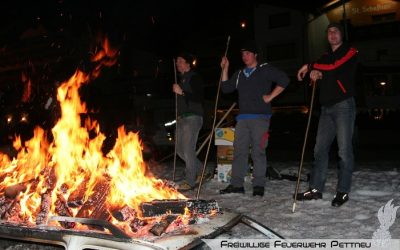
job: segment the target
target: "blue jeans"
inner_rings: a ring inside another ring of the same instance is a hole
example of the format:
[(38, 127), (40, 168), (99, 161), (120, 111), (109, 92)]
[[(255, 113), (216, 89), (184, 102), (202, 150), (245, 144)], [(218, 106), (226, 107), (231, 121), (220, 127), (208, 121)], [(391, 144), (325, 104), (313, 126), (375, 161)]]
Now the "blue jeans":
[(266, 172), (267, 166), (266, 149), (268, 142), (268, 135), (270, 121), (266, 119), (244, 119), (242, 120), (238, 120), (235, 127), (234, 148), (234, 157), (232, 165), (232, 173), (231, 184), (236, 187), (243, 187), (244, 180), (249, 168), (249, 157), (250, 145), (251, 147), (251, 156), (254, 164), (252, 186), (260, 186), (264, 187), (266, 182)]
[(195, 186), (196, 178), (198, 173), (200, 173), (202, 165), (196, 154), (196, 146), (199, 133), (203, 123), (203, 117), (196, 115), (191, 115), (191, 116), (180, 118), (178, 118), (177, 129), (177, 153), (180, 158), (185, 162), (185, 178), (189, 185)]
[(327, 174), (329, 159), (329, 152), (332, 143), (336, 136), (338, 147), (338, 156), (340, 157), (338, 175), (337, 191), (348, 193), (351, 187), (352, 175), (354, 160), (352, 140), (356, 113), (356, 107), (354, 98), (350, 98), (330, 106), (322, 106), (319, 121), (315, 147), (314, 148), (314, 165), (311, 173), (310, 188), (315, 188), (322, 192), (324, 188)]

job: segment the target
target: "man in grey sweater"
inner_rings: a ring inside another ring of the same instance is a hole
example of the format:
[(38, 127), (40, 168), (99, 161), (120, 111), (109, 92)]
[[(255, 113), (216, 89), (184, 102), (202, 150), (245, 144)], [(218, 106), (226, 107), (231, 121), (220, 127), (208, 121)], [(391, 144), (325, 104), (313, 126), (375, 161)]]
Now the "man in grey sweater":
[(253, 196), (263, 196), (266, 179), (267, 160), (266, 159), (266, 147), (268, 142), (270, 119), (272, 115), (271, 101), (280, 94), (282, 93), (289, 83), (289, 78), (284, 72), (266, 63), (259, 64), (257, 58), (257, 49), (254, 41), (249, 41), (242, 46), (241, 50), (242, 60), (246, 66), (243, 69), (236, 71), (230, 79), (228, 79), (229, 60), (224, 56), (221, 61), (222, 75), (221, 91), (225, 93), (229, 93), (237, 90), (239, 101), (239, 113), (236, 119), (234, 146), (234, 157), (232, 165), (232, 176), (230, 185), (220, 191), (221, 194), (232, 193), (244, 193), (244, 178), (248, 170), (248, 156), (251, 145), (251, 156), (254, 164), (253, 173)]

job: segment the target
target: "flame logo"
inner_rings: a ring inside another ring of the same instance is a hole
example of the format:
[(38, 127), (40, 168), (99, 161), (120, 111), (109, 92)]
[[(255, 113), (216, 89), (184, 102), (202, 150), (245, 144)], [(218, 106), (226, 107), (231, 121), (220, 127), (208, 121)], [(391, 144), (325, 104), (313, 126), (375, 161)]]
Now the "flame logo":
[(391, 238), (391, 235), (389, 229), (394, 223), (396, 218), (396, 213), (399, 207), (400, 206), (396, 206), (396, 207), (391, 204), (393, 200), (393, 198), (386, 203), (386, 205), (381, 207), (378, 212), (377, 216), (380, 223), (380, 225), (378, 229), (373, 233), (372, 239), (380, 246), (384, 246), (388, 244)]

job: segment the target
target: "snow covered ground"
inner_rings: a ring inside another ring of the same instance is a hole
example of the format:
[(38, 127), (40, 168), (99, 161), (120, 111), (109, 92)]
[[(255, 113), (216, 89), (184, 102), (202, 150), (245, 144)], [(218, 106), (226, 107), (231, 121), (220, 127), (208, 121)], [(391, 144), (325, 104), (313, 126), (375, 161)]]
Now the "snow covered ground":
[[(253, 197), (251, 185), (249, 181), (245, 183), (246, 194), (236, 194), (220, 195), (218, 190), (225, 187), (228, 183), (222, 183), (214, 179), (204, 184), (201, 190), (199, 199), (216, 199), (222, 208), (247, 215), (267, 226), (285, 238), (290, 239), (371, 239), (374, 232), (379, 228), (380, 224), (377, 215), (379, 208), (385, 205), (389, 200), (393, 199), (392, 206), (400, 206), (400, 164), (391, 162), (377, 162), (358, 165), (353, 175), (353, 183), (349, 201), (341, 207), (337, 208), (331, 206), (337, 180), (336, 176), (335, 165), (330, 167), (322, 200), (312, 201), (297, 201), (296, 212), (292, 214), (293, 195), (295, 189), (296, 182), (288, 180), (268, 180), (264, 197)], [(220, 236), (227, 238), (262, 238), (262, 235), (244, 225), (239, 225), (228, 234)], [(296, 175), (299, 162), (269, 162), (269, 165), (285, 174)], [(161, 177), (170, 177), (172, 170), (172, 163), (166, 163), (152, 167), (152, 171)], [(400, 209), (394, 224), (389, 228), (392, 238), (400, 240)], [(183, 171), (183, 164), (177, 163), (177, 179), (181, 178)], [(303, 174), (307, 173), (311, 166), (311, 162), (305, 162)], [(196, 198), (197, 190), (186, 193), (187, 197)], [(301, 182), (300, 191), (304, 191), (308, 186), (308, 182)]]

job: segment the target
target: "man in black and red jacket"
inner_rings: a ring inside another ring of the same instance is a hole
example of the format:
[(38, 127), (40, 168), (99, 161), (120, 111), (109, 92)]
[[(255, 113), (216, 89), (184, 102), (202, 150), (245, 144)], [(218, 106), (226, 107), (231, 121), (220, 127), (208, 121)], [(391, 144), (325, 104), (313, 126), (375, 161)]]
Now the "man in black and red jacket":
[(297, 78), (300, 82), (310, 70), (310, 80), (319, 87), (319, 99), (321, 106), (321, 112), (319, 120), (316, 142), (314, 149), (314, 162), (308, 191), (296, 195), (296, 200), (305, 200), (322, 199), (322, 194), (324, 187), (328, 168), (330, 147), (335, 138), (337, 139), (338, 149), (338, 154), (340, 158), (339, 165), (338, 181), (335, 195), (332, 201), (332, 206), (338, 207), (344, 204), (349, 198), (348, 193), (350, 192), (354, 162), (352, 142), (353, 133), (356, 114), (356, 107), (354, 98), (355, 90), (355, 78), (357, 63), (357, 57), (358, 51), (343, 41), (344, 34), (342, 26), (337, 23), (330, 23), (327, 28), (327, 38), (330, 45), (330, 50), (321, 56), (315, 63), (303, 65), (298, 72)]

